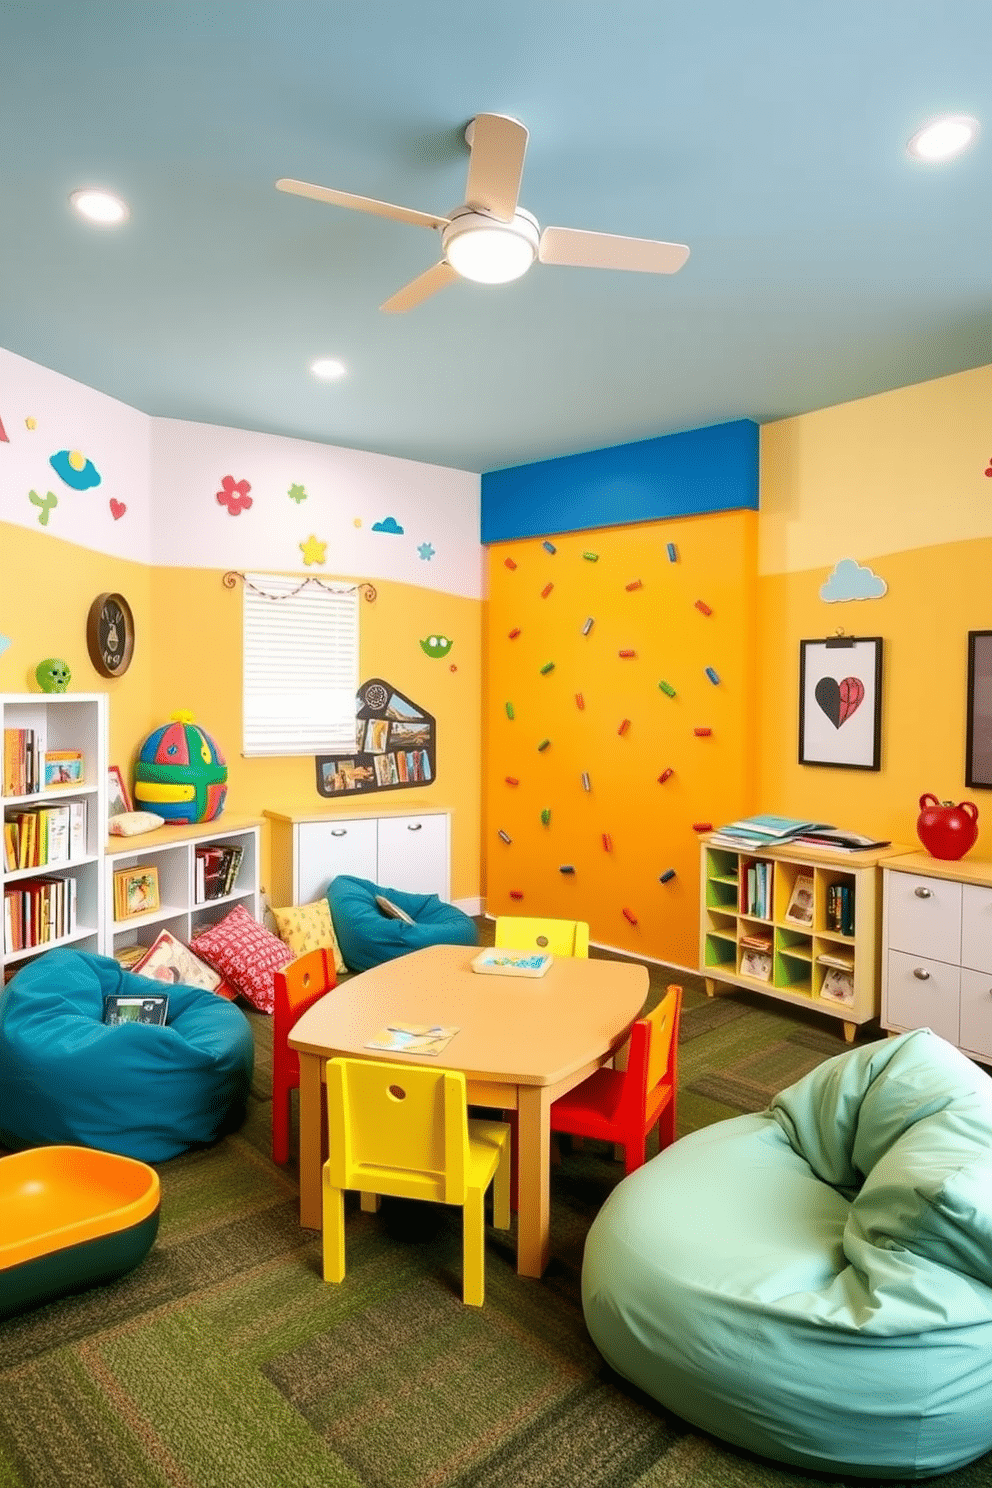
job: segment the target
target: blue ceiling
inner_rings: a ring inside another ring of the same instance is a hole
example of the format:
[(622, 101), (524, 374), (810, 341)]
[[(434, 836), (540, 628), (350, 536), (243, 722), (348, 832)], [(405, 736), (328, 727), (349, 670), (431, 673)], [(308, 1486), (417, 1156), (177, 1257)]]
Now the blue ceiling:
[[(156, 415), (225, 424), (351, 446), (480, 471), (744, 417), (762, 422), (992, 362), (992, 5), (989, 0), (682, 0), (217, 0), (3, 0), (0, 21), (0, 345)], [(457, 282), (406, 315), (383, 315), (378, 305), (440, 256), (433, 231), (277, 193), (274, 180), (287, 175), (443, 215), (465, 198), (465, 124), (476, 111), (513, 114), (531, 130), (520, 202), (546, 224), (686, 242), (692, 256), (678, 275), (662, 276), (536, 265), (521, 281), (497, 288)], [(905, 142), (924, 121), (943, 111), (975, 114), (985, 127), (975, 147), (953, 164), (925, 165), (906, 156)], [(115, 232), (85, 225), (68, 210), (69, 191), (91, 183), (115, 189), (131, 203), (131, 223)], [(321, 385), (306, 370), (318, 354), (343, 359), (348, 378)]]

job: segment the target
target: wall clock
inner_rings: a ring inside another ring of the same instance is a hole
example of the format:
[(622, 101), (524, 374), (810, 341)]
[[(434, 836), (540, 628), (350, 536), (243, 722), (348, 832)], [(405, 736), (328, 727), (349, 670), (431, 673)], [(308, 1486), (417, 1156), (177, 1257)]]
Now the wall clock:
[(103, 593), (94, 600), (89, 611), (87, 625), (87, 644), (90, 657), (95, 669), (104, 677), (117, 677), (126, 672), (132, 660), (134, 645), (134, 624), (131, 609), (125, 598), (120, 593)]

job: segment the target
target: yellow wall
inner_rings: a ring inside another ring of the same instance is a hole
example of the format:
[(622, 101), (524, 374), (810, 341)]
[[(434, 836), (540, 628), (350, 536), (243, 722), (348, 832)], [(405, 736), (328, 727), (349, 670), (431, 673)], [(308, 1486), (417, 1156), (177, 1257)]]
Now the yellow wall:
[[(452, 813), (452, 898), (473, 898), (479, 890), (481, 603), (398, 583), (378, 582), (376, 603), (360, 605), (361, 679), (379, 674), (434, 715), (437, 723), (437, 782), (431, 786), (355, 796), (336, 803), (317, 794), (313, 758), (244, 760), (241, 756), (241, 588), (225, 589), (220, 571), (160, 568), (110, 558), (37, 531), (0, 523), (3, 556), (2, 629), (13, 641), (0, 658), (0, 687), (7, 692), (38, 691), (33, 670), (44, 656), (63, 656), (73, 671), (71, 691), (106, 691), (110, 701), (110, 761), (120, 764), (130, 785), (133, 762), (145, 735), (179, 709), (188, 709), (217, 741), (229, 764), (228, 810), (239, 815), (259, 815), (265, 809), (352, 812), (388, 810), (450, 809)], [(86, 617), (93, 598), (104, 590), (124, 593), (135, 616), (136, 643), (133, 662), (124, 677), (107, 680), (93, 669), (86, 647)], [(455, 641), (448, 658), (433, 661), (420, 650), (419, 639), (441, 632)], [(262, 832), (262, 880), (269, 875), (268, 833)]]
[[(755, 762), (749, 720), (755, 654), (753, 620), (757, 514), (733, 512), (626, 528), (614, 528), (554, 537), (555, 555), (537, 539), (491, 547), (486, 690), (487, 725), (485, 855), (488, 911), (585, 919), (596, 941), (678, 964), (696, 964), (699, 839), (692, 823), (738, 816), (753, 791)], [(677, 690), (670, 699), (657, 686), (663, 678)], [(695, 738), (696, 726), (712, 727), (712, 737)], [(673, 866), (676, 878), (662, 885), (658, 877)], [(667, 766), (675, 772), (664, 786), (657, 779)], [(709, 665), (721, 680), (714, 686), (704, 672)], [(581, 632), (588, 616), (596, 621), (588, 637)], [(695, 607), (698, 598), (712, 609), (708, 617)], [(625, 585), (640, 577), (643, 587), (629, 592)], [(634, 659), (620, 659), (620, 649), (635, 649)], [(669, 542), (676, 544), (677, 562), (668, 560)], [(559, 865), (571, 863), (576, 874), (562, 875)], [(602, 833), (612, 838), (612, 852), (603, 849)], [(590, 774), (591, 791), (583, 789), (582, 772)], [(624, 918), (624, 907), (636, 915), (636, 926)], [(540, 820), (544, 807), (552, 813), (547, 827)]]
[[(986, 367), (770, 425), (761, 430), (761, 506), (758, 602), (758, 809), (813, 816), (914, 847), (919, 796), (925, 792), (956, 801), (973, 795), (982, 815), (975, 857), (992, 857), (991, 805), (985, 793), (965, 790), (967, 632), (992, 627), (989, 576), (992, 559), (992, 481), (983, 473), (992, 463), (992, 367)], [(878, 772), (799, 766), (797, 759), (799, 641), (834, 633), (840, 627), (850, 634), (883, 636), (882, 769)], [(819, 599), (820, 586), (843, 556), (870, 566), (889, 586), (882, 599), (828, 604)]]

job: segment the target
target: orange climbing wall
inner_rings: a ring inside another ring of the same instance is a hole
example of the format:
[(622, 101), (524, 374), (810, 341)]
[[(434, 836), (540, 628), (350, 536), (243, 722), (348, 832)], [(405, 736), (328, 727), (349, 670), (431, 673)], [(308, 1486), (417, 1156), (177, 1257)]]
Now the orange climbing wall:
[(686, 967), (697, 965), (699, 848), (694, 823), (720, 824), (749, 810), (754, 784), (755, 602), (757, 512), (738, 511), (496, 544), (490, 547), (486, 643), (484, 871), (489, 914), (545, 915), (588, 920), (594, 941)]

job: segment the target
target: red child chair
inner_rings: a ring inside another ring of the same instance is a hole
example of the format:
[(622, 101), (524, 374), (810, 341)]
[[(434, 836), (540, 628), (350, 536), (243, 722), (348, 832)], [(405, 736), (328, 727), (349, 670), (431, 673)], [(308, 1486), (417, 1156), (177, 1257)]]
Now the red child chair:
[(683, 988), (670, 985), (657, 1007), (632, 1026), (626, 1070), (600, 1068), (579, 1085), (551, 1105), (550, 1126), (554, 1132), (601, 1139), (624, 1147), (626, 1174), (631, 1173), (645, 1162), (645, 1143), (648, 1132), (657, 1124), (660, 1150), (675, 1141), (678, 1037)]
[(285, 1164), (289, 1157), (289, 1125), (292, 1090), (299, 1087), (300, 1073), (298, 1054), (288, 1046), (289, 1033), (302, 1014), (337, 984), (333, 950), (317, 949), (299, 957), (274, 974), (272, 1089), (272, 1158), (276, 1164)]

